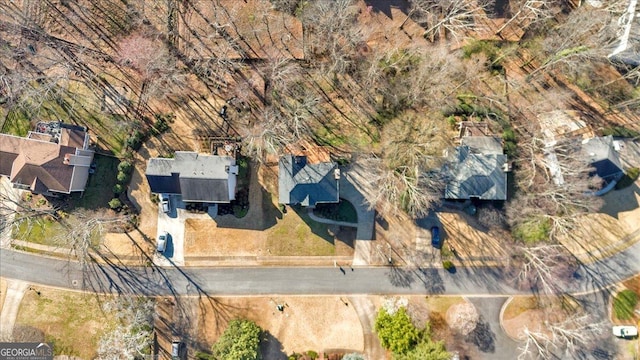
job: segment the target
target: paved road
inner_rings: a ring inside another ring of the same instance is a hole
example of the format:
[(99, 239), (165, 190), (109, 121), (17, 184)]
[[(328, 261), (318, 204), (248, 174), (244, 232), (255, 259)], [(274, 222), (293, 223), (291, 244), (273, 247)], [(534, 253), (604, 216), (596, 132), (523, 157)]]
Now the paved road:
[(0, 276), (19, 279), (32, 283), (83, 290), (102, 292), (116, 291), (149, 295), (193, 295), (197, 294), (222, 295), (299, 294), (461, 294), (523, 293), (508, 285), (499, 269), (487, 268), (459, 271), (454, 275), (440, 269), (408, 270), (400, 268), (358, 268), (344, 273), (335, 267), (309, 268), (254, 267), (250, 268), (197, 268), (121, 267), (115, 264), (109, 265), (88, 264), (84, 270), (80, 264), (63, 260), (43, 257), (1, 248), (0, 253)]
[[(454, 275), (441, 269), (426, 269), (416, 270), (384, 267), (357, 268), (344, 274), (336, 268), (289, 268), (271, 267), (237, 268), (123, 267), (116, 264), (107, 265), (89, 264), (84, 271), (81, 264), (0, 248), (0, 276), (22, 280), (32, 283), (93, 291), (135, 293), (151, 295), (183, 295), (194, 294), (223, 295), (300, 294), (451, 294), (472, 295), (521, 294), (526, 293), (512, 287), (508, 278), (499, 268), (484, 267), (476, 268), (460, 268)], [(617, 255), (582, 267), (567, 286), (567, 290), (572, 293), (590, 292), (601, 289), (640, 272), (640, 242)]]

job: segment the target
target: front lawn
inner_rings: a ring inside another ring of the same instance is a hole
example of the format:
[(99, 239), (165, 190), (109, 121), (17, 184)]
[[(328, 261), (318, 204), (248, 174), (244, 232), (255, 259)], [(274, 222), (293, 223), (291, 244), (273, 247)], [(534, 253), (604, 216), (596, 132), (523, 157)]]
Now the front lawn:
[(287, 213), (283, 215), (282, 220), (279, 220), (277, 225), (268, 230), (266, 245), (273, 255), (289, 256), (293, 255), (298, 256), (327, 256), (335, 254), (334, 237), (329, 232), (328, 225), (316, 222), (309, 217), (306, 209), (294, 210), (289, 208)]
[(89, 209), (109, 208), (108, 203), (114, 196), (113, 189), (117, 182), (118, 166), (120, 159), (110, 156), (96, 154), (93, 159), (96, 164), (95, 174), (90, 174), (84, 194), (74, 194), (72, 198), (74, 206)]
[(20, 339), (20, 341), (34, 341), (38, 342), (43, 340), (54, 343), (54, 355), (73, 355), (83, 359), (92, 359), (96, 357), (98, 342), (104, 332), (114, 320), (106, 315), (101, 308), (101, 304), (105, 299), (100, 299), (93, 294), (70, 292), (45, 288), (33, 287), (31, 291), (27, 291), (21, 303), (15, 325), (17, 329), (21, 329), (25, 336), (38, 333), (44, 335), (44, 339)]
[(35, 219), (25, 218), (18, 221), (17, 225), (14, 229), (12, 235), (13, 238), (19, 240), (26, 241), (37, 244), (51, 246), (58, 246), (60, 242), (59, 236), (69, 231), (63, 225), (56, 221), (51, 219), (43, 218)]

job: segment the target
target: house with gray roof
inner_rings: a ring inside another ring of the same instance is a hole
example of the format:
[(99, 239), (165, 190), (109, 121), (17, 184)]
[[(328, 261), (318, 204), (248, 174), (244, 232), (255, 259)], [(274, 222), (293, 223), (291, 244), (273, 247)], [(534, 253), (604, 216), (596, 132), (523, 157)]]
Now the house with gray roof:
[(620, 159), (617, 151), (615, 150), (613, 137), (609, 135), (604, 137), (596, 137), (582, 141), (582, 152), (588, 159), (590, 164), (595, 168), (594, 175), (596, 175), (608, 183), (619, 180), (624, 174)]
[(340, 170), (335, 162), (325, 162), (313, 164), (308, 163), (306, 156), (297, 156), (289, 154), (281, 157), (279, 161), (279, 203), (292, 205), (297, 204), (308, 207), (312, 207), (319, 203), (335, 203), (339, 202), (339, 188)]
[(445, 198), (455, 200), (468, 200), (473, 198), (483, 200), (507, 200), (507, 156), (503, 154), (501, 138), (493, 136), (464, 136), (461, 140), (461, 144), (451, 152), (448, 164), (444, 167), (447, 180), (445, 190)]
[(210, 203), (228, 203), (235, 199), (236, 185), (238, 170), (234, 157), (201, 154), (194, 152), (176, 151), (174, 158), (152, 158), (148, 160), (146, 174), (152, 193), (159, 193), (181, 195), (184, 202)]
[(89, 148), (90, 138), (86, 128), (74, 125), (57, 122), (42, 122), (37, 125), (35, 130), (28, 133), (26, 137), (21, 137), (5, 134), (0, 134), (0, 175), (7, 176), (14, 187), (49, 196), (55, 196), (77, 192), (84, 192), (95, 152)]

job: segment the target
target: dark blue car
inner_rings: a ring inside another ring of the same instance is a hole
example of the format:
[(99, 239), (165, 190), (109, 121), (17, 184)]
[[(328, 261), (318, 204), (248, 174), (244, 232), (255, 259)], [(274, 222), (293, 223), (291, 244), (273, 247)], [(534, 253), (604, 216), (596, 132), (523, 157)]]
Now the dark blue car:
[(440, 235), (440, 231), (438, 226), (431, 227), (432, 242), (432, 246), (438, 249), (442, 248), (442, 241)]

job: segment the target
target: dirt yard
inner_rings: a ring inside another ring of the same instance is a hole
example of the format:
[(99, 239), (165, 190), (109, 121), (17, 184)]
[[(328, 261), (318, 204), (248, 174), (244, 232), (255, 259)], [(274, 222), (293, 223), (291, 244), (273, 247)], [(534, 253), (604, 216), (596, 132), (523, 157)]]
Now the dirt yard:
[[(329, 349), (343, 349), (353, 351), (362, 351), (364, 347), (362, 329), (357, 314), (351, 305), (345, 305), (344, 298), (332, 296), (296, 297), (257, 297), (194, 299), (183, 300), (181, 305), (159, 301), (159, 313), (167, 314), (170, 318), (158, 320), (164, 322), (179, 321), (180, 313), (172, 308), (180, 305), (187, 310), (187, 317), (192, 316), (194, 321), (189, 321), (185, 330), (189, 331), (193, 343), (190, 344), (191, 350), (198, 350), (192, 347), (197, 345), (203, 350), (208, 350), (224, 330), (230, 320), (238, 318), (248, 319), (254, 321), (267, 332), (262, 350), (265, 359), (284, 359), (286, 354), (311, 350), (319, 353)], [(159, 343), (160, 348), (164, 349), (169, 345), (169, 341)], [(169, 336), (164, 336), (159, 328), (159, 339), (169, 339)], [(281, 312), (276, 309), (277, 304), (283, 305), (285, 309)]]
[(27, 291), (23, 298), (15, 324), (14, 335), (18, 332), (24, 336), (31, 336), (20, 341), (42, 341), (46, 339), (54, 343), (56, 353), (76, 356), (83, 359), (95, 358), (99, 339), (105, 329), (113, 320), (102, 311), (101, 302), (105, 299), (100, 299), (92, 294), (63, 291), (44, 287), (35, 287), (40, 293), (40, 296), (34, 291)]

